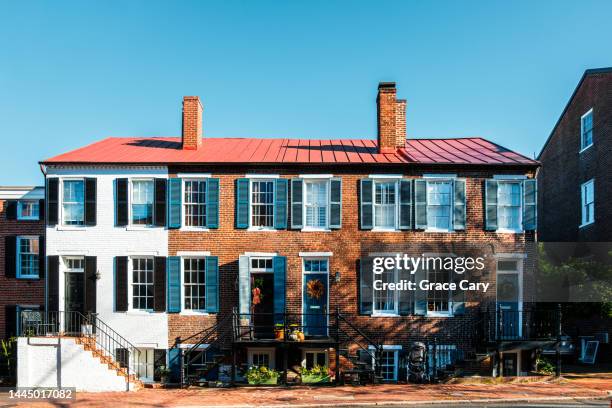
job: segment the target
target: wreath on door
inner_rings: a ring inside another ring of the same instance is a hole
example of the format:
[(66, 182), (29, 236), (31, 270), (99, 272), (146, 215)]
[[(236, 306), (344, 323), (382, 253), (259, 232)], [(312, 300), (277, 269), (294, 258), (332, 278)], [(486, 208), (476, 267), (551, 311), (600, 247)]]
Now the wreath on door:
[(309, 297), (315, 299), (319, 299), (323, 296), (325, 289), (325, 287), (323, 283), (320, 279), (311, 279), (307, 284), (307, 293)]

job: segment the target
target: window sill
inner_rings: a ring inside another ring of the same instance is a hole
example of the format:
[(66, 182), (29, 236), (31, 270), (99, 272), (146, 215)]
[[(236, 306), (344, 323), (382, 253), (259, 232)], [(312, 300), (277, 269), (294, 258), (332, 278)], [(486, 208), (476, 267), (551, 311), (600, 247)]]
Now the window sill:
[(156, 313), (152, 310), (141, 310), (131, 309), (126, 312), (122, 312), (128, 315), (140, 316), (147, 315), (152, 315)]
[(401, 232), (403, 231), (395, 228), (381, 228), (375, 227), (370, 231), (377, 232)]
[(36, 280), (40, 279), (38, 275), (34, 276), (34, 275), (29, 276), (31, 275), (22, 276), (24, 275), (17, 275), (15, 278), (19, 280)]
[(158, 229), (164, 227), (158, 226), (149, 225), (147, 226), (142, 226), (131, 225), (124, 227), (126, 231), (146, 231)]
[(58, 231), (86, 231), (86, 226), (71, 226), (57, 225), (55, 229)]
[(427, 312), (425, 316), (428, 317), (441, 317), (446, 318), (453, 317), (453, 315), (449, 312)]
[(207, 316), (211, 315), (209, 312), (203, 311), (186, 310), (182, 310), (179, 314), (179, 315), (184, 316)]
[(589, 226), (594, 224), (595, 223), (594, 219), (593, 221), (586, 223), (581, 224), (578, 228), (580, 229), (585, 228)]
[(310, 227), (306, 227), (301, 229), (301, 232), (331, 232), (331, 229), (327, 228), (318, 228)]
[(178, 229), (179, 231), (190, 232), (206, 232), (210, 231), (210, 229), (206, 227), (182, 227)]
[(505, 234), (517, 234), (524, 233), (525, 231), (521, 229), (514, 230), (510, 229), (499, 229), (495, 231), (496, 233)]
[(373, 313), (372, 313), (371, 317), (399, 317), (401, 316), (397, 313), (390, 313), (392, 312), (387, 313), (375, 312)]
[(246, 230), (248, 231), (255, 232), (274, 232), (278, 231), (278, 230), (271, 227), (250, 227)]
[(17, 217), (16, 221), (43, 221), (38, 217)]
[(428, 228), (424, 230), (422, 230), (426, 233), (454, 233), (455, 231), (456, 230), (446, 229), (440, 229), (432, 228)]
[(578, 153), (580, 154), (584, 152), (593, 146), (594, 143), (591, 143), (591, 144), (585, 147), (580, 150), (579, 151)]

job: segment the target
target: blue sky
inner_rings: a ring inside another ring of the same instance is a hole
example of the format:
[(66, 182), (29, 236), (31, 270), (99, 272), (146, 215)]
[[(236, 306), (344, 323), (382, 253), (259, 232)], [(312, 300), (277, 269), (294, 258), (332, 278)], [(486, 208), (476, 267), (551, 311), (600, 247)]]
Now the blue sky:
[(482, 136), (530, 156), (539, 151), (585, 69), (612, 65), (612, 2), (608, 1), (511, 1), (306, 1), (302, 2), (240, 1), (207, 2), (201, 1), (7, 2), (0, 2), (0, 185), (41, 184), (38, 161), (108, 136), (157, 136), (180, 135), (181, 96), (198, 94), (204, 102), (204, 136), (223, 137), (375, 138), (376, 132), (375, 98), (378, 81), (397, 81), (399, 97), (407, 99), (407, 137), (447, 137)]

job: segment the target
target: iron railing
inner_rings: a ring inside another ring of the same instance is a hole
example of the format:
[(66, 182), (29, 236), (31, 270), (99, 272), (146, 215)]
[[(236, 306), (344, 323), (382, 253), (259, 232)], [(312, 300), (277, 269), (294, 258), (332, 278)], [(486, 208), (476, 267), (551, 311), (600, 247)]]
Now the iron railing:
[(485, 339), (490, 342), (505, 341), (532, 341), (555, 340), (559, 335), (558, 331), (560, 326), (559, 324), (561, 316), (559, 310), (541, 310), (537, 309), (531, 310), (506, 310), (498, 306), (495, 310), (484, 310), (484, 320), (483, 318)]

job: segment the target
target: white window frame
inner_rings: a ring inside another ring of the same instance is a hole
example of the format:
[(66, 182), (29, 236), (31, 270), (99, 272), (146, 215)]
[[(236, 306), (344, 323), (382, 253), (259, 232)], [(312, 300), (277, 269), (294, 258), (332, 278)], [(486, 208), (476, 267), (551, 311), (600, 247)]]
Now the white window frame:
[(427, 220), (427, 227), (424, 232), (446, 232), (444, 233), (454, 232), (454, 185), (455, 187), (454, 179), (451, 175), (437, 176), (432, 175), (428, 175), (428, 177), (423, 177), (426, 181), (426, 202), (428, 215), (430, 205), (434, 205), (429, 203), (429, 195), (428, 193), (429, 183), (446, 183), (450, 184), (450, 193), (449, 216), (449, 225), (448, 229), (442, 228), (438, 228), (429, 226), (429, 220)]
[[(329, 306), (330, 298), (329, 294), (330, 280), (330, 269), (331, 269), (329, 257), (325, 256), (303, 256), (301, 261), (302, 265), (302, 282), (301, 286), (304, 291), (304, 287), (305, 279), (306, 275), (315, 274), (327, 274), (327, 295), (326, 293), (327, 301), (326, 308), (327, 310), (325, 318), (326, 320), (326, 324), (329, 325)], [(307, 272), (305, 269), (305, 264), (307, 260), (326, 261), (327, 263), (327, 271), (311, 272)], [(304, 307), (303, 296), (301, 300), (302, 304), (302, 313), (306, 313)], [(305, 323), (304, 320), (305, 316), (302, 314), (302, 327)]]
[[(330, 213), (330, 209), (331, 205), (330, 200), (331, 189), (330, 188), (331, 184), (329, 178), (320, 178), (309, 177), (305, 178), (302, 178), (303, 185), (302, 198), (302, 203), (303, 225), (302, 231), (330, 231), (329, 224)], [(326, 191), (326, 210), (325, 214), (326, 220), (324, 227), (319, 227), (307, 226), (307, 209), (306, 211), (307, 203), (307, 184), (315, 184), (318, 183), (324, 183)]]
[(35, 275), (22, 275), (21, 270), (21, 240), (29, 240), (34, 239), (38, 241), (39, 247), (41, 243), (39, 236), (23, 235), (16, 237), (16, 278), (21, 279), (39, 279), (40, 274), (41, 260), (39, 255), (40, 251), (35, 255), (39, 257), (38, 262), (38, 273)]
[[(518, 301), (517, 307), (519, 311), (523, 311), (523, 275), (525, 254), (500, 254), (502, 255), (496, 258), (496, 279), (495, 283), (496, 311), (497, 309), (498, 300), (497, 285), (497, 276), (502, 275), (507, 275), (516, 274), (518, 282)], [(499, 270), (499, 261), (507, 261), (516, 262), (517, 266), (517, 270)], [(519, 337), (522, 336), (522, 327), (523, 313), (518, 313), (518, 333)]]
[[(523, 180), (526, 178), (498, 178), (497, 199), (497, 210), (498, 228), (496, 232), (503, 233), (520, 233), (524, 232), (523, 227), (524, 196), (524, 187)], [(504, 183), (515, 184), (519, 185), (519, 198), (520, 202), (519, 205), (518, 228), (514, 229), (510, 228), (500, 228), (499, 225), (500, 191), (499, 185)]]
[[(133, 178), (129, 179), (128, 198), (128, 214), (129, 220), (128, 225), (132, 228), (150, 228), (155, 226), (155, 179), (150, 177), (146, 177), (142, 178)], [(152, 182), (152, 213), (151, 224), (135, 224), (133, 221), (133, 212), (132, 208), (134, 204), (133, 199), (133, 186), (134, 182), (144, 182)], [(182, 196), (181, 199), (182, 202)]]
[[(389, 310), (376, 310), (376, 302), (375, 293), (379, 292), (373, 288), (372, 299), (372, 317), (399, 317), (399, 295), (400, 291), (396, 290), (392, 290), (387, 289), (387, 291), (390, 291), (393, 297), (394, 308), (393, 311)], [(394, 273), (393, 282), (398, 282), (399, 273), (399, 269), (394, 269), (393, 272)], [(381, 275), (375, 274), (372, 270), (373, 278), (375, 281)]]
[[(17, 219), (20, 220), (39, 220), (40, 216), (40, 201), (38, 200), (21, 199), (17, 201)], [(22, 204), (27, 204), (31, 204), (37, 207), (38, 207), (38, 209), (36, 215), (24, 216), (22, 213)]]
[[(393, 379), (384, 380), (382, 381), (389, 382), (394, 382), (398, 381), (399, 353), (402, 349), (402, 345), (382, 345), (382, 352), (392, 352), (394, 355), (394, 374)], [(374, 351), (376, 349), (372, 346), (368, 346), (370, 351)], [(372, 365), (374, 368), (375, 362), (374, 355), (372, 358)]]
[(253, 354), (267, 354), (269, 357), (269, 369), (275, 369), (275, 348), (248, 348), (248, 363), (249, 367), (253, 367)]
[(128, 299), (128, 311), (135, 313), (154, 313), (154, 305), (151, 309), (146, 309), (134, 308), (134, 292), (133, 269), (133, 263), (134, 259), (150, 259), (152, 262), (152, 276), (153, 296), (153, 303), (155, 300), (154, 284), (155, 276), (155, 259), (153, 256), (145, 255), (133, 255), (128, 258), (128, 282), (129, 286)]
[[(429, 289), (426, 292), (426, 316), (431, 317), (453, 317), (453, 307), (452, 294), (452, 290), (448, 291), (448, 310), (430, 311), (429, 308)], [(426, 270), (427, 280), (431, 283), (429, 276), (429, 270)], [(447, 271), (450, 277), (452, 277), (455, 271)], [(440, 254), (435, 256), (441, 256)]]
[[(181, 256), (181, 314), (190, 315), (206, 315), (209, 313), (204, 309), (186, 309), (185, 304), (186, 297), (185, 294), (185, 287), (186, 283), (184, 278), (185, 274), (185, 265), (184, 261), (188, 259), (202, 259), (204, 266), (204, 273), (206, 276), (206, 256), (191, 255), (189, 256)], [(206, 299), (206, 282), (204, 282), (204, 299)]]
[[(595, 179), (591, 179), (581, 184), (581, 221), (580, 228), (593, 224), (595, 221), (595, 182), (594, 184)], [(592, 203), (588, 203), (586, 202), (587, 198), (587, 188), (590, 184), (593, 194), (593, 198)], [(592, 204), (592, 210), (590, 214), (592, 219), (590, 220), (586, 220), (586, 206)]]
[[(308, 353), (317, 354), (324, 354), (325, 356), (325, 366), (329, 367), (329, 350), (327, 349), (303, 349), (302, 352), (302, 359), (301, 366), (305, 368), (308, 366), (306, 365), (307, 359), (307, 355)], [(316, 355), (313, 361), (317, 362), (316, 361)]]
[[(582, 115), (580, 121), (580, 127), (581, 131), (580, 136), (580, 148), (579, 153), (583, 152), (589, 148), (594, 145), (594, 127), (593, 108), (590, 108), (587, 112)], [(591, 117), (591, 140), (590, 144), (586, 145), (585, 142), (585, 138), (584, 119), (590, 115)]]
[[(386, 177), (382, 177), (382, 174), (375, 177), (377, 178), (373, 178), (372, 193), (372, 231), (381, 231), (385, 232), (394, 231), (399, 231), (399, 187), (398, 187), (401, 177), (390, 175)], [(386, 184), (388, 183), (393, 183), (394, 187), (395, 196), (394, 213), (394, 227), (382, 227), (376, 226), (376, 184)]]
[[(206, 182), (206, 200), (204, 204), (205, 208), (207, 207), (208, 199), (208, 179), (212, 176), (205, 174), (201, 175), (192, 175), (190, 176), (184, 175), (182, 179), (182, 190), (181, 205), (182, 217), (181, 230), (190, 230), (203, 231), (207, 231), (210, 229), (206, 225), (202, 226), (187, 226), (187, 215), (186, 206), (187, 204), (185, 200), (186, 182)], [(208, 214), (206, 213), (207, 222), (208, 220)]]
[[(85, 179), (82, 177), (66, 177), (60, 179), (60, 184), (59, 199), (60, 205), (58, 205), (58, 209), (60, 220), (60, 225), (65, 228), (70, 229), (81, 229), (85, 227)], [(64, 181), (81, 181), (83, 184), (83, 224), (66, 224), (64, 218)]]
[[(249, 226), (248, 230), (255, 231), (277, 231), (274, 227), (275, 223), (275, 212), (274, 207), (276, 200), (276, 184), (275, 180), (279, 177), (270, 176), (264, 177), (262, 174), (262, 177), (256, 176), (254, 178), (252, 174), (249, 180)], [(252, 201), (253, 193), (253, 184), (258, 182), (271, 182), (273, 187), (272, 202), (272, 225), (263, 227), (261, 226), (254, 226), (252, 222), (253, 220), (253, 199)]]

